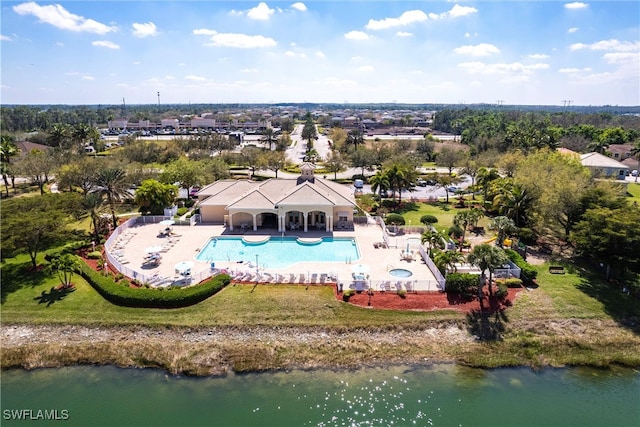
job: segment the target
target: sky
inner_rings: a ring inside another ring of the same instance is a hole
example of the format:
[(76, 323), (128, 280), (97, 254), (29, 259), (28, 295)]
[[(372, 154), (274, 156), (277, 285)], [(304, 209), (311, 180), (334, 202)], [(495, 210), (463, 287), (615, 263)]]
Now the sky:
[(640, 1), (616, 1), (421, 1), (367, 0), (257, 1), (59, 1), (1, 1), (0, 37), (1, 60), (0, 103), (5, 104), (121, 104), (256, 103), (484, 103), (510, 105), (640, 105)]

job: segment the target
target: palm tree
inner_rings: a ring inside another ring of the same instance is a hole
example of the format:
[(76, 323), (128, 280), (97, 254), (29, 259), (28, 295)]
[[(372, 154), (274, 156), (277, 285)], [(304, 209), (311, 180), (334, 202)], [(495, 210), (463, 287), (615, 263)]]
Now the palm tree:
[(382, 192), (388, 190), (390, 187), (390, 183), (387, 174), (380, 170), (378, 170), (373, 176), (369, 178), (369, 182), (371, 186), (371, 190), (375, 193), (376, 191), (382, 197)]
[(96, 184), (100, 192), (106, 196), (109, 205), (111, 209), (113, 224), (114, 229), (118, 226), (118, 220), (115, 211), (115, 203), (121, 200), (128, 195), (128, 184), (126, 181), (126, 173), (124, 169), (116, 167), (105, 169), (99, 172), (96, 178)]
[(79, 268), (79, 261), (74, 255), (70, 254), (64, 254), (59, 257), (55, 258), (51, 261), (51, 268), (56, 271), (60, 280), (61, 284), (64, 288), (68, 288), (72, 285), (71, 280), (73, 276), (74, 271)]
[(93, 229), (94, 236), (94, 240), (97, 245), (100, 241), (98, 222), (100, 215), (104, 210), (104, 198), (102, 193), (98, 192), (93, 192), (91, 193), (87, 193), (82, 201), (82, 206), (85, 211), (91, 218)]
[(68, 126), (64, 124), (56, 123), (51, 128), (48, 135), (47, 140), (51, 145), (56, 147), (61, 148), (65, 146), (69, 136), (69, 130)]
[(499, 178), (500, 178), (499, 172), (495, 169), (485, 168), (484, 167), (479, 169), (476, 180), (478, 185), (482, 188), (483, 192), (483, 200), (486, 201), (488, 192), (491, 182)]
[(443, 249), (444, 245), (442, 236), (436, 231), (432, 230), (428, 230), (423, 232), (421, 236), (421, 243), (427, 243), (429, 248), (429, 252), (431, 255), (432, 249)]
[(11, 158), (18, 154), (18, 149), (12, 137), (6, 135), (2, 135), (0, 142), (0, 161), (2, 169), (1, 171), (3, 180), (5, 184), (7, 195), (9, 195), (9, 184), (8, 177), (11, 173)]
[(354, 146), (354, 150), (357, 150), (358, 146), (359, 145), (364, 144), (364, 137), (361, 130), (359, 129), (354, 129), (350, 131), (349, 132), (347, 136), (346, 143), (348, 145), (352, 145)]
[(490, 224), (490, 228), (497, 231), (497, 237), (496, 244), (502, 248), (504, 240), (507, 234), (514, 230), (515, 226), (514, 222), (509, 218), (505, 216), (497, 216), (491, 220)]
[(492, 285), (492, 277), (495, 270), (508, 262), (509, 259), (503, 250), (489, 244), (484, 243), (474, 247), (471, 253), (467, 256), (467, 261), (471, 264), (478, 267), (482, 271), (479, 287), (479, 292), (480, 304), (482, 308), (482, 289), (484, 285), (486, 277), (485, 271), (489, 270), (489, 294), (493, 296)]
[(493, 203), (495, 209), (501, 214), (513, 220), (516, 227), (524, 226), (527, 222), (527, 213), (533, 202), (533, 197), (521, 186), (516, 184), (506, 186), (501, 193), (495, 196)]
[(475, 213), (470, 210), (466, 210), (458, 212), (455, 216), (454, 215), (453, 224), (461, 228), (462, 230), (462, 237), (460, 247), (460, 252), (462, 252), (463, 246), (462, 244), (464, 241), (467, 229), (467, 227), (473, 223), (475, 218)]
[(640, 140), (639, 140), (635, 142), (634, 147), (630, 152), (632, 156), (635, 156), (638, 161), (638, 165), (636, 170), (637, 172), (635, 178), (635, 182), (639, 181), (638, 180), (638, 175), (640, 175)]
[(433, 257), (434, 262), (439, 269), (444, 272), (456, 272), (457, 268), (456, 264), (462, 262), (464, 259), (464, 255), (459, 252), (455, 251), (446, 250), (444, 251), (437, 251)]
[(608, 148), (610, 144), (605, 140), (601, 138), (599, 138), (594, 140), (590, 143), (587, 146), (588, 149), (601, 154), (605, 154), (606, 148)]
[(266, 128), (263, 132), (261, 139), (261, 142), (265, 144), (266, 145), (268, 150), (272, 150), (272, 145), (276, 140), (276, 136), (274, 133), (273, 128)]

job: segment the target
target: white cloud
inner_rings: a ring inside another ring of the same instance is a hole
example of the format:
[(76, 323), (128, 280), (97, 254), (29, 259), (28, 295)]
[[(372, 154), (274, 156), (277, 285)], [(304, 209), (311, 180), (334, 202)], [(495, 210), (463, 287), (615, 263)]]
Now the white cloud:
[(12, 40), (9, 36), (1, 35), (0, 36), (0, 41), (12, 41)]
[(374, 67), (370, 65), (363, 65), (365, 66), (358, 67), (357, 70), (363, 72), (370, 72), (374, 71)]
[(257, 6), (253, 8), (248, 10), (247, 15), (250, 19), (259, 20), (268, 20), (273, 13), (274, 13), (274, 9), (269, 8), (267, 4), (261, 1)]
[(611, 39), (607, 40), (602, 40), (591, 44), (577, 43), (570, 45), (570, 50), (579, 50), (583, 49), (594, 50), (602, 50), (622, 52), (634, 52), (640, 50), (640, 41), (631, 42), (627, 41), (622, 42), (616, 39)]
[(186, 80), (195, 81), (206, 81), (206, 78), (201, 76), (189, 75), (188, 75), (184, 77)]
[(545, 54), (530, 54), (526, 56), (531, 59), (545, 59), (549, 58), (549, 55)]
[(572, 74), (586, 72), (590, 72), (593, 70), (589, 67), (584, 67), (586, 68), (562, 68), (558, 70), (561, 73)]
[(321, 51), (317, 51), (315, 54), (316, 57), (318, 58), (325, 59), (326, 57), (326, 55)]
[(92, 45), (98, 47), (103, 47), (111, 49), (120, 49), (120, 46), (112, 42), (108, 41), (96, 41), (92, 42)]
[(572, 27), (568, 29), (567, 32), (571, 34), (574, 33), (575, 33), (580, 29), (577, 27)]
[(80, 78), (83, 80), (91, 81), (95, 80), (94, 77), (93, 77), (89, 75), (85, 75)]
[(166, 77), (165, 75), (165, 80), (175, 80), (175, 77), (171, 75), (167, 75)]
[(397, 31), (396, 36), (401, 37), (412, 37), (413, 35), (412, 33), (408, 32)]
[(500, 53), (500, 50), (495, 46), (491, 44), (482, 43), (477, 45), (467, 45), (459, 47), (454, 49), (454, 52), (460, 54), (474, 56), (476, 57), (481, 56), (487, 56)]
[(456, 4), (449, 11), (438, 14), (432, 13), (429, 14), (429, 18), (433, 19), (437, 19), (454, 18), (468, 15), (479, 12), (478, 10), (472, 7), (466, 6), (461, 6)]
[(157, 35), (157, 30), (156, 26), (152, 21), (147, 23), (132, 23), (133, 28), (132, 32), (134, 36), (144, 38), (144, 37), (153, 36)]
[(549, 69), (549, 64), (542, 63), (538, 63), (530, 65), (526, 65), (519, 63), (504, 63), (488, 64), (481, 62), (469, 62), (458, 64), (458, 67), (465, 69), (470, 73), (495, 74), (531, 74), (534, 70)]
[(207, 46), (222, 47), (245, 48), (252, 48), (273, 47), (278, 44), (273, 39), (259, 35), (253, 36), (244, 34), (228, 33), (221, 33), (219, 34), (215, 34), (211, 39), (212, 43), (208, 43)]
[(210, 29), (196, 29), (191, 32), (195, 35), (208, 35), (212, 36), (213, 35), (218, 34), (218, 32), (214, 30)]
[(92, 19), (88, 19), (71, 13), (62, 6), (58, 4), (53, 5), (41, 6), (34, 2), (28, 2), (13, 7), (13, 10), (20, 15), (32, 15), (38, 18), (41, 22), (49, 24), (60, 29), (78, 32), (86, 32), (98, 34), (105, 34), (109, 32), (118, 30), (115, 26), (108, 26)]
[(344, 37), (349, 40), (366, 40), (370, 39), (370, 37), (367, 33), (360, 31), (352, 31), (347, 33), (346, 34), (345, 32)]
[(307, 56), (306, 54), (302, 53), (298, 53), (289, 50), (285, 52), (285, 56), (292, 57), (306, 58)]
[(240, 72), (245, 73), (256, 73), (259, 71), (255, 68), (246, 68), (241, 70), (240, 71)]
[(425, 21), (429, 18), (423, 11), (419, 10), (411, 10), (403, 13), (400, 17), (396, 18), (387, 18), (380, 20), (371, 20), (366, 24), (365, 28), (372, 30), (378, 30), (401, 26), (405, 26), (417, 22), (421, 22)]
[(131, 64), (135, 65), (139, 65), (142, 63), (139, 61), (135, 61)]
[(612, 53), (607, 53), (603, 55), (603, 57), (607, 63), (612, 64), (625, 64), (633, 62), (640, 62), (640, 52), (616, 52)]
[(573, 3), (568, 3), (564, 4), (564, 8), (572, 10), (583, 9), (588, 8), (589, 5), (585, 3), (581, 2), (571, 2)]
[(291, 5), (292, 10), (293, 9), (295, 9), (303, 12), (307, 10), (307, 8), (305, 4), (301, 2), (297, 2)]

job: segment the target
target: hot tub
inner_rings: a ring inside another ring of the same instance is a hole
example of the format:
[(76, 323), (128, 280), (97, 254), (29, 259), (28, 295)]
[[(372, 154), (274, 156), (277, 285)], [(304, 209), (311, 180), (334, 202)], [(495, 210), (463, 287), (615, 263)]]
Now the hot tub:
[(407, 278), (412, 276), (414, 274), (409, 270), (401, 268), (395, 268), (388, 271), (389, 274), (395, 277), (403, 278)]

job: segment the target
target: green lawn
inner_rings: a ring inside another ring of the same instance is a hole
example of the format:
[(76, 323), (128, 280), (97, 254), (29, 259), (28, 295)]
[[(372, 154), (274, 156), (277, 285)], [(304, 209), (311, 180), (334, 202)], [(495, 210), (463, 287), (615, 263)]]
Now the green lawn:
[[(420, 219), (423, 215), (432, 215), (438, 218), (438, 222), (434, 225), (436, 229), (447, 229), (453, 225), (453, 220), (455, 216), (461, 209), (453, 207), (453, 203), (448, 204), (440, 203), (435, 204), (418, 202), (416, 203), (406, 203), (403, 209), (392, 210), (402, 215), (405, 219), (405, 225), (421, 226)], [(480, 220), (478, 225), (487, 228), (489, 221), (487, 217), (485, 217)]]
[(372, 327), (392, 327), (397, 324), (420, 327), (421, 323), (436, 319), (463, 318), (458, 312), (403, 312), (388, 310), (370, 310), (350, 305), (335, 299), (332, 287), (323, 286), (266, 285), (252, 286), (231, 285), (216, 295), (195, 306), (173, 310), (129, 308), (116, 306), (106, 301), (79, 276), (74, 275), (75, 290), (64, 295), (53, 290), (59, 283), (57, 277), (44, 271), (34, 273), (26, 270), (30, 263), (22, 256), (3, 265), (2, 272), (2, 323), (54, 323), (120, 325), (130, 324), (193, 326), (241, 326), (254, 325), (277, 326)]
[(640, 182), (638, 183), (633, 182), (635, 183), (630, 183), (627, 188), (627, 191), (630, 196), (627, 200), (632, 204), (635, 202), (640, 205)]

